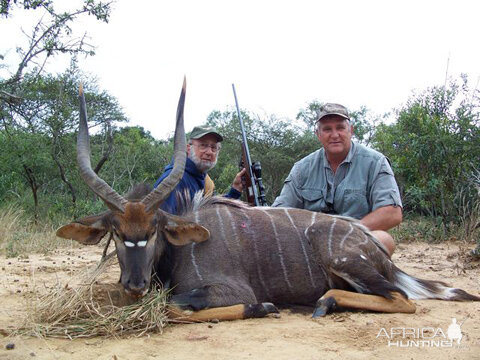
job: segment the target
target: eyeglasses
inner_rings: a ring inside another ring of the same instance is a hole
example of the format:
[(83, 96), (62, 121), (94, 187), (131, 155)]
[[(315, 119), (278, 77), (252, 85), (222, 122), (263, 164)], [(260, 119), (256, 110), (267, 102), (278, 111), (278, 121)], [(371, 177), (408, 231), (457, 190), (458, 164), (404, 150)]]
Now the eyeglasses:
[(221, 148), (220, 144), (214, 144), (201, 143), (197, 144), (192, 144), (190, 145), (197, 146), (202, 152), (207, 151), (208, 148), (210, 148), (213, 153), (217, 153), (220, 149)]

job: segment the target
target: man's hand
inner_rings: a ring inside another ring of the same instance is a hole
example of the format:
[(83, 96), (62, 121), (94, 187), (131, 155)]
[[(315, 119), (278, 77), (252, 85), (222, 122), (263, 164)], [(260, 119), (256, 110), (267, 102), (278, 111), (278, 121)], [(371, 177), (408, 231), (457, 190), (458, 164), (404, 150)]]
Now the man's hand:
[(242, 177), (245, 173), (246, 172), (246, 168), (244, 168), (239, 172), (237, 173), (234, 179), (231, 187), (240, 192), (243, 192), (244, 188), (242, 180)]

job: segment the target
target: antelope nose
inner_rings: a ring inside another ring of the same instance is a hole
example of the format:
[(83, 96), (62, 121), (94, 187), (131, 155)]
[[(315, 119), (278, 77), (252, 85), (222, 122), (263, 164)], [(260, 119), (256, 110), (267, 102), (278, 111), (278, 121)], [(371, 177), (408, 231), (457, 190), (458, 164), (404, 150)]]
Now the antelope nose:
[(136, 295), (141, 295), (143, 294), (146, 287), (146, 281), (144, 280), (142, 280), (138, 282), (133, 282), (135, 281), (128, 280), (127, 285), (128, 290), (133, 294)]

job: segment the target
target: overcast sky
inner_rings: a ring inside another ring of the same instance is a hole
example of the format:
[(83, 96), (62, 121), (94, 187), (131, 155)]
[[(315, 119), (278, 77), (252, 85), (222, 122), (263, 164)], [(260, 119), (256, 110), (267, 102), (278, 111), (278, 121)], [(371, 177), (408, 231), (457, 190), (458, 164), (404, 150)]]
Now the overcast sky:
[[(382, 114), (406, 102), (413, 91), (444, 83), (448, 65), (448, 75), (457, 79), (461, 72), (468, 74), (473, 88), (480, 77), (480, 1), (412, 1), (408, 0), (396, 1), (310, 1), (306, 0), (284, 1), (236, 1), (222, 0), (134, 1), (120, 0), (115, 3), (109, 24), (90, 22), (79, 23), (76, 29), (87, 32), (96, 48), (96, 56), (80, 60), (80, 67), (98, 77), (100, 86), (118, 98), (132, 124), (143, 126), (157, 138), (164, 138), (173, 131), (175, 112), (183, 77), (187, 76), (187, 98), (185, 112), (186, 131), (203, 122), (212, 110), (223, 110), (234, 105), (231, 83), (235, 83), (240, 106), (260, 115), (269, 114), (291, 119), (312, 100), (341, 103), (354, 110), (365, 104), (374, 114)], [(13, 30), (19, 23), (28, 31), (26, 16), (20, 19), (15, 11), (11, 20), (0, 20), (0, 53), (4, 53), (23, 37)], [(56, 64), (51, 71), (64, 71)], [(11, 59), (15, 48), (6, 53)]]

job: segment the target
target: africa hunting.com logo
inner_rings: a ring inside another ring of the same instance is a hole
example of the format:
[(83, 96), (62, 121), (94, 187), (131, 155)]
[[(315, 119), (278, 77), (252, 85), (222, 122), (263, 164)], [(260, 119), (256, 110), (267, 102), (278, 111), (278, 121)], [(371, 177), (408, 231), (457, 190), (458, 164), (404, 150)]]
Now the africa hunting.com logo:
[(392, 328), (388, 331), (382, 327), (375, 338), (385, 338), (388, 342), (388, 347), (395, 347), (404, 348), (413, 347), (426, 348), (424, 347), (451, 348), (460, 345), (463, 335), (461, 330), (461, 326), (466, 319), (459, 324), (457, 324), (456, 318), (452, 318), (452, 322), (448, 327), (446, 332), (441, 328), (428, 327), (416, 328), (400, 327)]

